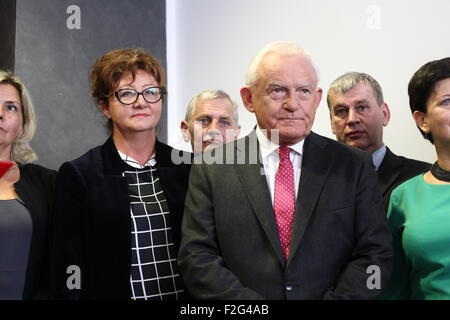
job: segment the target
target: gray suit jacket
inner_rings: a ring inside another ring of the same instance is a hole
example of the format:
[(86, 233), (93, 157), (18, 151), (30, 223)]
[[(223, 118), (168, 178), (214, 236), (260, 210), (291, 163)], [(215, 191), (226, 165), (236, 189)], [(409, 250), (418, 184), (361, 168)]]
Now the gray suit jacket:
[[(364, 299), (377, 297), (383, 290), (367, 288), (368, 266), (375, 265), (380, 268), (379, 286), (383, 289), (390, 276), (392, 260), (391, 235), (388, 227), (372, 161), (368, 154), (312, 133), (305, 140), (299, 189), (296, 206), (290, 255), (287, 262), (284, 260), (280, 244), (270, 195), (259, 157), (259, 150), (251, 147), (257, 139), (254, 130), (250, 135), (205, 155), (219, 159), (218, 155), (227, 149), (234, 152), (235, 164), (194, 164), (191, 171), (182, 227), (182, 238), (178, 263), (187, 289), (195, 299)], [(257, 159), (249, 164), (249, 158)]]

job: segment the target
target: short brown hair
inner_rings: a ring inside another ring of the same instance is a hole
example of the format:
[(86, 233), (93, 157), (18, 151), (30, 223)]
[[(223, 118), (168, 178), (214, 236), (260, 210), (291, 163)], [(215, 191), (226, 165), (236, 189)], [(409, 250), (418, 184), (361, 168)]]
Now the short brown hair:
[(109, 51), (98, 59), (93, 65), (90, 72), (91, 94), (97, 104), (101, 101), (108, 103), (108, 97), (112, 94), (120, 79), (124, 74), (130, 72), (134, 81), (137, 70), (143, 70), (148, 72), (153, 75), (159, 86), (165, 88), (165, 73), (158, 59), (153, 56), (145, 50), (141, 48), (135, 49), (122, 49)]
[[(137, 70), (143, 70), (149, 72), (155, 79), (160, 87), (166, 91), (165, 82), (165, 73), (158, 59), (142, 48), (128, 49), (123, 49), (113, 50), (106, 53), (98, 59), (96, 61), (91, 68), (90, 74), (91, 94), (97, 106), (102, 101), (108, 106), (109, 102), (109, 98), (112, 94), (122, 76), (127, 73), (131, 73), (134, 82)], [(112, 132), (113, 124), (110, 118), (105, 125), (109, 132)]]
[[(409, 101), (411, 112), (419, 111), (425, 113), (427, 112), (427, 103), (435, 88), (437, 82), (444, 79), (450, 78), (450, 56), (445, 58), (431, 61), (425, 64), (416, 71), (410, 81), (408, 87)], [(431, 133), (425, 133), (418, 127), (423, 137), (428, 140), (434, 145), (434, 141)]]

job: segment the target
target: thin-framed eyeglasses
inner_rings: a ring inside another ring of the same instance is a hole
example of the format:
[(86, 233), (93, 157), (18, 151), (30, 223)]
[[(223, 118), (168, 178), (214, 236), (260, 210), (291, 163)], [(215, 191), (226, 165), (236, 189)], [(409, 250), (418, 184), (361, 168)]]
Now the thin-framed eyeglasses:
[(166, 92), (164, 88), (160, 87), (149, 87), (140, 92), (136, 90), (132, 89), (121, 89), (114, 92), (115, 96), (119, 102), (126, 105), (130, 105), (135, 103), (138, 99), (141, 94), (146, 102), (152, 103), (156, 103), (161, 100), (163, 96)]

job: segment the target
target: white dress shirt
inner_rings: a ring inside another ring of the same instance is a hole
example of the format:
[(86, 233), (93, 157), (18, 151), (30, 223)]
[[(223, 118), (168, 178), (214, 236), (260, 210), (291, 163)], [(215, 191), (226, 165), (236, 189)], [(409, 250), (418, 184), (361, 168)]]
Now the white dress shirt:
[[(274, 143), (267, 138), (257, 125), (256, 132), (261, 154), (261, 160), (264, 167), (265, 174), (271, 197), (272, 205), (274, 205), (274, 198), (275, 178), (280, 161), (278, 151), (279, 145)], [(294, 145), (288, 146), (291, 150), (290, 155), (290, 159), (293, 165), (294, 172), (295, 192), (295, 198), (297, 201), (297, 197), (301, 172), (301, 167), (303, 151), (304, 139), (303, 140)]]

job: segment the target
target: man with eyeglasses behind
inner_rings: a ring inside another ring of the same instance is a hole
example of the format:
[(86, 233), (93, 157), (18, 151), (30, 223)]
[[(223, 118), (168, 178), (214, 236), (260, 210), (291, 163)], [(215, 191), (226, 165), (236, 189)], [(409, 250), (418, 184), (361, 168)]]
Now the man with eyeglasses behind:
[(104, 144), (93, 149), (77, 159), (63, 164), (58, 173), (55, 207), (52, 265), (52, 297), (59, 299), (140, 299), (150, 300), (181, 299), (184, 292), (183, 285), (176, 261), (180, 239), (180, 230), (190, 166), (186, 164), (175, 165), (171, 159), (173, 148), (157, 140), (156, 128), (160, 118), (165, 90), (165, 73), (157, 59), (142, 49), (111, 50), (97, 60), (91, 70), (91, 92), (100, 110), (105, 116), (112, 135)]

